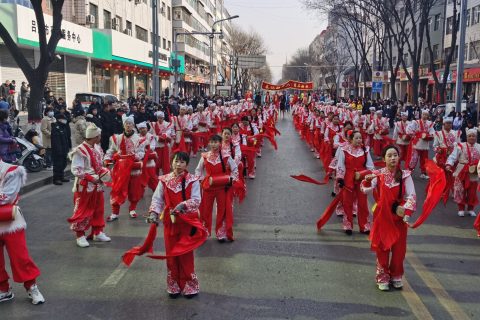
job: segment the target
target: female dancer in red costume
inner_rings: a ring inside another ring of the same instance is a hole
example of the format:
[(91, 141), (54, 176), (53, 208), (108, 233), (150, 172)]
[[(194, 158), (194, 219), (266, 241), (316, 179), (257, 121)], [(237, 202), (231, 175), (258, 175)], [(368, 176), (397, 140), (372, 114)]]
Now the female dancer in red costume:
[(400, 153), (396, 146), (390, 145), (383, 150), (382, 156), (386, 164), (386, 167), (372, 174), (366, 175), (361, 185), (361, 189), (365, 193), (373, 190), (377, 204), (374, 213), (374, 221), (370, 236), (371, 244), (371, 249), (376, 252), (377, 259), (376, 280), (379, 289), (383, 291), (388, 291), (391, 283), (394, 288), (399, 289), (403, 288), (402, 278), (404, 271), (403, 263), (405, 259), (408, 223), (409, 218), (416, 209), (416, 197), (414, 184), (409, 170), (400, 170), (399, 165)]

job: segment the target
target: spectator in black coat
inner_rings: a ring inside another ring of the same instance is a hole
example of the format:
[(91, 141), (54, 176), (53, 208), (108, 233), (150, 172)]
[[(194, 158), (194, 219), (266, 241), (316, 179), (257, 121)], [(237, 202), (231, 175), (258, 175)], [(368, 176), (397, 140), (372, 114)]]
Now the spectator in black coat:
[(116, 111), (111, 104), (107, 104), (103, 110), (100, 114), (102, 132), (101, 133), (101, 147), (105, 153), (109, 146), (109, 138), (113, 135), (114, 131), (115, 123)]
[(56, 185), (61, 185), (65, 182), (70, 181), (63, 175), (67, 165), (67, 156), (69, 151), (71, 147), (71, 138), (69, 133), (70, 131), (68, 123), (64, 113), (58, 113), (56, 117), (57, 121), (51, 124), (51, 130), (52, 157), (53, 167), (53, 183)]
[(89, 110), (87, 115), (86, 116), (86, 121), (89, 122), (94, 123), (98, 128), (102, 129), (102, 117), (99, 113), (97, 108), (91, 108), (93, 109)]

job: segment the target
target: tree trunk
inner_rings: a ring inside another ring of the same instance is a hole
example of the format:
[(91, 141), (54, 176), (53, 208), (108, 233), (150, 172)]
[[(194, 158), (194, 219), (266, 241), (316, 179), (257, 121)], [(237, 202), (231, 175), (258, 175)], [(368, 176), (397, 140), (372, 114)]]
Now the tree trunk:
[(414, 105), (418, 105), (418, 100), (419, 92), (418, 94), (419, 84), (419, 77), (418, 72), (414, 72), (411, 83), (412, 87), (412, 102)]
[(41, 83), (37, 81), (30, 83), (31, 87), (30, 92), (30, 97), (28, 100), (27, 109), (28, 107), (28, 122), (32, 123), (33, 122), (38, 122), (42, 120), (43, 114), (43, 105), (42, 100), (44, 96), (44, 87), (45, 83)]
[(390, 87), (390, 99), (393, 99), (391, 100), (395, 101), (397, 100), (396, 87), (396, 74), (395, 74), (392, 72), (389, 79)]

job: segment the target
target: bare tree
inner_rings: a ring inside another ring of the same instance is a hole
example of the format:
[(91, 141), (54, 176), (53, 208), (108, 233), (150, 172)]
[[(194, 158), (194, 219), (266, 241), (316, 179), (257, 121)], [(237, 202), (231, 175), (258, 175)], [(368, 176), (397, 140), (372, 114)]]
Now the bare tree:
[(51, 65), (55, 60), (55, 54), (58, 43), (62, 37), (61, 25), (62, 21), (62, 8), (65, 0), (51, 0), (53, 15), (53, 24), (50, 33), (50, 37), (47, 42), (47, 35), (42, 6), (42, 0), (30, 0), (36, 17), (38, 28), (40, 56), (39, 62), (36, 69), (29, 63), (3, 24), (0, 21), (0, 37), (20, 68), (24, 74), (30, 85), (31, 90), (27, 108), (28, 108), (28, 121), (37, 122), (41, 120), (42, 116), (42, 105), (41, 101), (43, 97), (45, 84), (48, 78), (49, 70)]
[(256, 32), (252, 30), (246, 32), (237, 25), (233, 24), (229, 40), (234, 61), (233, 64), (232, 70), (235, 81), (235, 92), (239, 92), (239, 88), (243, 90), (247, 89), (252, 80), (254, 69), (248, 69), (239, 67), (238, 62), (238, 55), (263, 55), (267, 53), (267, 49), (261, 36)]
[(292, 80), (304, 82), (311, 81), (311, 75), (310, 70), (312, 62), (311, 56), (308, 48), (300, 48), (291, 58), (289, 63), (284, 65), (282, 69), (282, 78), (285, 80)]

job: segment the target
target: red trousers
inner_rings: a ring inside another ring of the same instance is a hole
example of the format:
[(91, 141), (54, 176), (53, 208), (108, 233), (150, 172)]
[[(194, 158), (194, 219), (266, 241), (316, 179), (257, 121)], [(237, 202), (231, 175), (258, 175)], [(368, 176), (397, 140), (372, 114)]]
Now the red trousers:
[(405, 257), (407, 246), (406, 240), (408, 227), (402, 220), (396, 220), (395, 223), (399, 233), (399, 238), (393, 245), (390, 250), (385, 251), (378, 249), (376, 250), (377, 260), (376, 283), (387, 283), (391, 280), (400, 280), (404, 273), (404, 268), (403, 264)]
[[(171, 294), (183, 293), (184, 294), (195, 294), (199, 292), (199, 287), (198, 280), (195, 274), (194, 267), (194, 254), (192, 250), (191, 252), (177, 257), (167, 258), (167, 267), (168, 271), (167, 276), (167, 292)], [(166, 252), (168, 254), (180, 239), (183, 233), (190, 233), (191, 229), (189, 225), (180, 222), (172, 226), (173, 230), (166, 228), (164, 232), (164, 240)]]
[(464, 198), (462, 203), (457, 203), (459, 211), (464, 211), (466, 206), (467, 206), (467, 210), (473, 210), (474, 208), (478, 203), (478, 199), (477, 192), (478, 182), (476, 181), (470, 181), (469, 184), (468, 188), (464, 188)]
[(168, 146), (165, 146), (161, 148), (156, 148), (155, 150), (157, 154), (157, 175), (160, 175), (160, 169), (162, 170), (162, 174), (164, 175), (170, 173), (170, 157), (169, 150)]
[(193, 135), (191, 139), (192, 139), (192, 154), (196, 155), (198, 153), (199, 145), (199, 138), (197, 136)]
[(9, 258), (14, 281), (18, 283), (24, 283), (24, 287), (28, 290), (35, 282), (36, 278), (40, 275), (40, 271), (29, 255), (26, 243), (25, 230), (20, 230), (15, 232), (6, 234), (0, 235), (0, 292), (7, 292), (9, 289), (9, 281), (8, 283), (9, 276), (5, 269), (4, 247), (6, 248)]
[[(132, 175), (129, 180), (128, 193), (128, 199), (130, 203), (129, 207), (129, 211), (135, 210), (138, 202), (142, 199), (144, 190), (142, 187), (142, 175)], [(118, 215), (120, 211), (120, 206), (124, 203), (119, 203), (111, 202), (112, 209), (112, 213)]]
[(93, 234), (98, 234), (103, 231), (105, 225), (104, 214), (104, 191), (95, 191), (91, 192), (74, 192), (74, 208), (73, 216), (68, 220), (71, 224), (71, 230), (77, 233), (77, 237), (83, 236), (88, 229), (92, 228)]
[(202, 197), (201, 208), (200, 206), (201, 219), (205, 222), (205, 226), (211, 235), (212, 223), (213, 202), (216, 201), (217, 206), (216, 215), (216, 226), (215, 228), (217, 239), (226, 239), (233, 240), (233, 197), (231, 187), (227, 192), (224, 187), (212, 190), (204, 190)]
[(373, 139), (373, 147), (374, 155), (380, 157), (381, 157), (382, 153), (383, 146), (384, 142), (383, 141), (385, 140), (381, 140)]
[(425, 165), (426, 161), (428, 158), (428, 150), (421, 150), (413, 149), (413, 153), (412, 160), (410, 164), (410, 169), (413, 170), (416, 166), (419, 159), (420, 161), (420, 168), (422, 173), (424, 174), (426, 173), (426, 169)]
[(353, 205), (356, 198), (357, 201), (357, 214), (358, 224), (361, 232), (370, 230), (370, 227), (368, 223), (369, 210), (368, 208), (367, 195), (360, 191), (360, 184), (354, 184), (352, 192), (344, 188), (343, 192), (342, 201), (344, 212), (343, 220), (343, 224), (344, 230), (353, 230)]
[(400, 152), (400, 161), (406, 161), (406, 157), (408, 148), (408, 145), (405, 145), (397, 144), (398, 148), (399, 146)]

